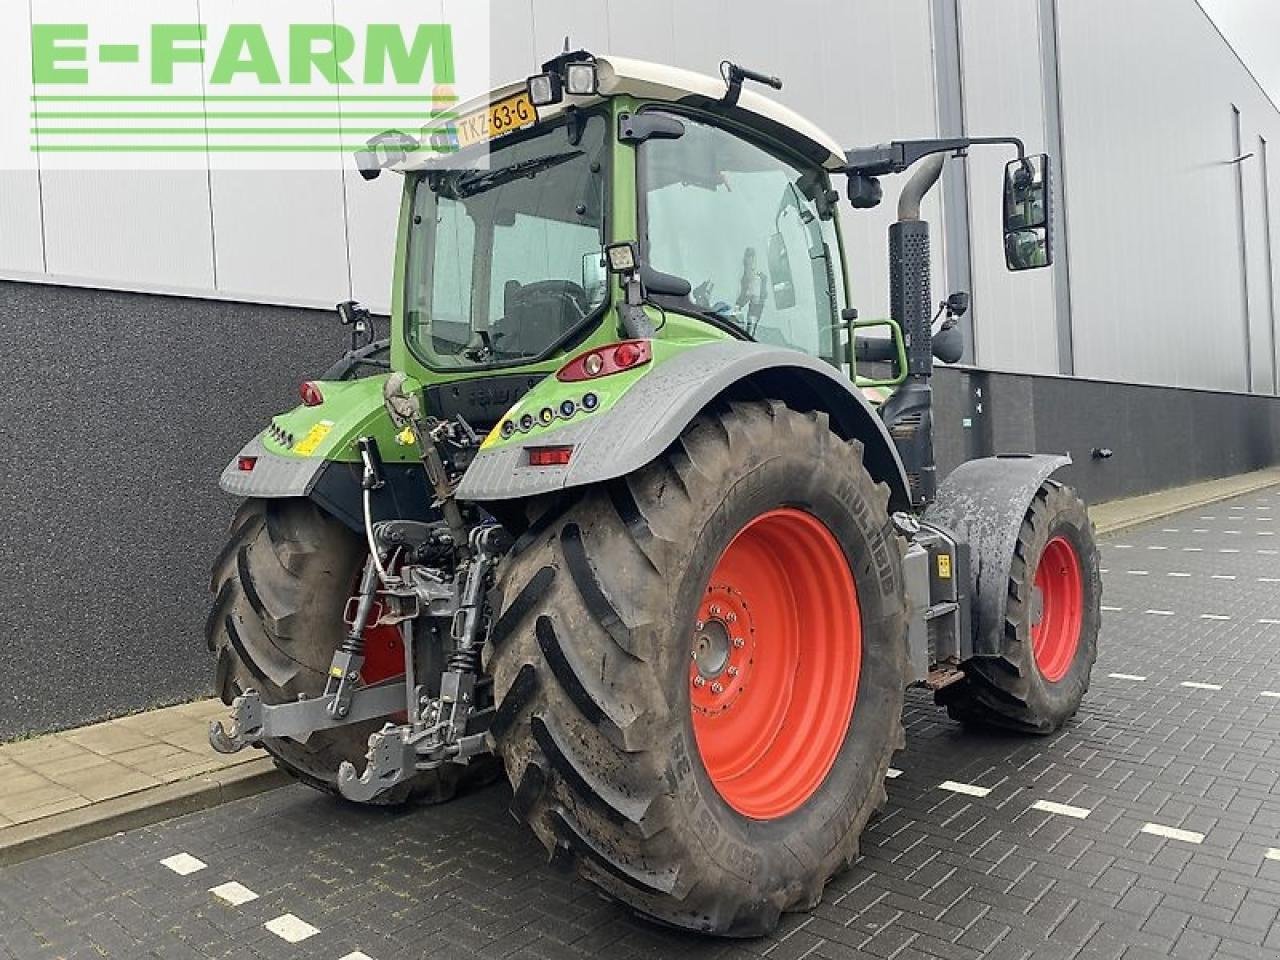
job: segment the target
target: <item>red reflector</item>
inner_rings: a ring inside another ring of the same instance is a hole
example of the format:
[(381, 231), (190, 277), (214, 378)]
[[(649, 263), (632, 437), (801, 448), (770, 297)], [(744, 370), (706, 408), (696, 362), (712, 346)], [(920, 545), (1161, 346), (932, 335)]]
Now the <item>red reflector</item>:
[(303, 404), (308, 407), (316, 407), (324, 404), (324, 397), (319, 387), (316, 383), (308, 381), (301, 384), (300, 389), (300, 394)]
[(237, 467), (240, 472), (250, 472), (254, 470), (258, 462), (258, 458), (253, 456), (242, 456), (238, 458)]
[(649, 363), (652, 359), (652, 348), (649, 340), (632, 340), (589, 351), (573, 359), (558, 371), (557, 378), (562, 382), (578, 382), (613, 375)]
[(537, 467), (545, 467), (564, 466), (569, 463), (574, 450), (573, 446), (556, 446), (552, 447), (534, 447), (528, 449), (529, 465)]

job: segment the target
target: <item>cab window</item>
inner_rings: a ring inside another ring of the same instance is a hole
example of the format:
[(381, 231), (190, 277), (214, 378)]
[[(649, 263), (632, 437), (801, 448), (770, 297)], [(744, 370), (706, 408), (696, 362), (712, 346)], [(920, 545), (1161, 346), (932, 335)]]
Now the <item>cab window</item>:
[(645, 261), (655, 270), (687, 279), (693, 288), (691, 298), (699, 310), (733, 326), (758, 341), (795, 348), (839, 366), (841, 287), (837, 281), (838, 250), (832, 213), (824, 218), (817, 200), (829, 186), (822, 170), (799, 166), (724, 129), (682, 116), (685, 134), (676, 140), (649, 139), (639, 150), (640, 188), (643, 196)]

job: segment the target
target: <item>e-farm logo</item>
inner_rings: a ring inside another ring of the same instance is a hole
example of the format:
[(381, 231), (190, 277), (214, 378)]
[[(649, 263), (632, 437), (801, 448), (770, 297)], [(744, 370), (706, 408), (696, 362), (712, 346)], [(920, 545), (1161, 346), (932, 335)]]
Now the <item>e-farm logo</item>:
[(424, 151), (457, 151), (458, 101), (488, 89), (488, 2), (443, 0), (428, 22), (418, 22), (423, 5), (415, 0), (299, 0), (265, 3), (236, 0), (32, 0), (0, 4), (0, 89), (0, 167), (133, 167), (334, 168), (326, 154), (353, 153), (385, 134)]

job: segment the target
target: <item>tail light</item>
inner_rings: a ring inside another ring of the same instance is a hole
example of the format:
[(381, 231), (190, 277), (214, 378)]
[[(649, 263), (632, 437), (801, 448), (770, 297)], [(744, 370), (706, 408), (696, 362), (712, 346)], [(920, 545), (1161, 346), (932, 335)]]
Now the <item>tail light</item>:
[(240, 456), (237, 461), (237, 469), (241, 472), (252, 472), (255, 468), (258, 462), (258, 458), (254, 456)]
[(308, 407), (316, 407), (324, 404), (324, 396), (318, 385), (314, 382), (309, 381), (301, 384), (300, 389), (300, 394), (303, 404)]
[(528, 447), (529, 466), (546, 467), (567, 466), (570, 461), (574, 450), (573, 446)]
[(556, 375), (561, 382), (578, 382), (600, 378), (624, 372), (651, 362), (652, 358), (652, 348), (649, 340), (630, 340), (589, 351), (570, 361)]

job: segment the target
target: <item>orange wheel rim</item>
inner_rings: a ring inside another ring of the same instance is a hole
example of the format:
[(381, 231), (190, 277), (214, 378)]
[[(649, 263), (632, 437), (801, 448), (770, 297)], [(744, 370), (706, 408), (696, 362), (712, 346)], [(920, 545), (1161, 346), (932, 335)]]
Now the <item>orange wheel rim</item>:
[(723, 800), (741, 815), (760, 820), (777, 819), (795, 811), (813, 796), (829, 774), (848, 732), (856, 701), (862, 653), (861, 619), (855, 583), (841, 544), (820, 520), (797, 509), (781, 508), (763, 514), (744, 526), (721, 555), (704, 591), (694, 626), (689, 682), (693, 731), (705, 770)]
[(1033, 612), (1031, 632), (1034, 659), (1041, 674), (1048, 682), (1058, 682), (1067, 674), (1076, 656), (1083, 622), (1083, 580), (1078, 556), (1073, 546), (1065, 537), (1052, 538), (1044, 549), (1035, 573), (1033, 606), (1039, 605), (1038, 620)]

